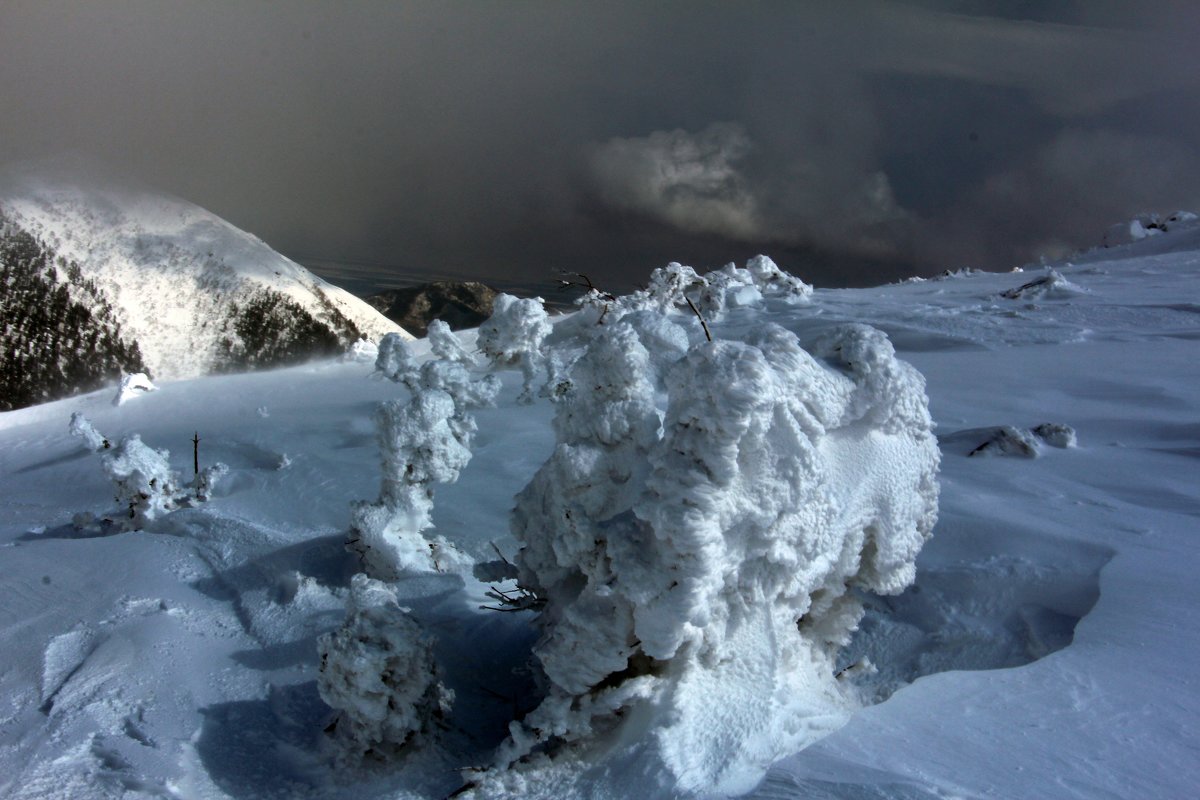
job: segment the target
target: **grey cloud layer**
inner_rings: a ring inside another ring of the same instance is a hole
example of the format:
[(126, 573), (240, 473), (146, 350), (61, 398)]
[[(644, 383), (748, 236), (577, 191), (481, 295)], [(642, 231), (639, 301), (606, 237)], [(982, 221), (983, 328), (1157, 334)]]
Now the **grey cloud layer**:
[(999, 268), (1051, 249), (1093, 242), (1111, 221), (1147, 207), (1198, 206), (1195, 153), (1200, 148), (1194, 6), (1178, 3), (1068, 2), (1036, 5), (1039, 21), (998, 18), (1020, 4), (983, 2), (695, 4), (261, 3), (69, 2), (10, 0), (0, 6), (0, 106), (5, 113), (0, 162), (84, 150), (146, 181), (209, 207), (291, 255), (333, 257), (494, 277), (535, 278), (565, 266), (632, 281), (666, 257), (710, 267), (766, 249), (819, 284), (863, 283), (965, 263)]

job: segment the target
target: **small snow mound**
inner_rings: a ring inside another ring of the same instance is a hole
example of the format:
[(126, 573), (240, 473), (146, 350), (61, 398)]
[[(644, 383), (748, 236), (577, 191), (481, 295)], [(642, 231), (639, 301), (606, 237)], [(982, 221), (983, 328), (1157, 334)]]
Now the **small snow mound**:
[(980, 444), (968, 453), (968, 457), (1000, 455), (1028, 458), (1036, 458), (1039, 454), (1038, 440), (1029, 431), (1010, 426), (1001, 426), (991, 430), (987, 438)]
[(120, 382), (117, 393), (113, 400), (113, 406), (120, 406), (131, 398), (157, 390), (157, 386), (153, 384), (147, 375), (141, 372), (124, 375)]
[(439, 681), (430, 639), (407, 610), (399, 605), (395, 592), (385, 584), (358, 573), (353, 579), (347, 603), (347, 615), (342, 627), (317, 639), (320, 662), (317, 685), (321, 698), (340, 713), (334, 730), (346, 759), (355, 760), (367, 755), (386, 757), (425, 732), (447, 713), (454, 697)]
[(1001, 292), (1000, 296), (1007, 299), (1066, 299), (1086, 291), (1083, 288), (1069, 281), (1053, 268), (1047, 268), (1046, 275), (1026, 283), (1019, 287)]
[[(341, 359), (346, 362), (363, 363), (374, 363), (378, 356), (379, 347), (376, 343), (364, 338), (356, 341), (349, 347)], [(399, 335), (397, 334), (387, 334), (390, 335)]]
[(1043, 423), (1031, 429), (1031, 433), (1050, 446), (1064, 449), (1077, 447), (1077, 438), (1075, 430), (1071, 427), (1061, 423)]

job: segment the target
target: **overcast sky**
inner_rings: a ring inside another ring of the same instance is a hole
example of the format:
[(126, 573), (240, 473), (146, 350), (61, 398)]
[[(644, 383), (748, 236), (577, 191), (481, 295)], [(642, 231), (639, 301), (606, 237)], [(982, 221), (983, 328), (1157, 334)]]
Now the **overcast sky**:
[(360, 271), (401, 272), (460, 273), (490, 280), (538, 280), (560, 269), (580, 270), (621, 289), (671, 259), (706, 269), (763, 252), (818, 286), (861, 285), (967, 265), (997, 270), (1099, 241), (1107, 225), (1144, 210), (1200, 209), (1200, 3), (1091, 0), (921, 0), (751, 3), (339, 2), (1, 0), (0, 5), (0, 163), (82, 151), (143, 182), (204, 206), (297, 259), (354, 262)]

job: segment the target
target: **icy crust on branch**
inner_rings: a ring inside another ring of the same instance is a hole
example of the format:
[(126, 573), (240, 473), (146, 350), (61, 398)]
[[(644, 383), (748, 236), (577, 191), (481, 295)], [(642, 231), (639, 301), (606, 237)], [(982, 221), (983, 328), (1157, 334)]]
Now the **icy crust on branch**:
[(439, 682), (430, 640), (407, 610), (399, 606), (393, 589), (360, 573), (353, 578), (347, 604), (347, 618), (340, 628), (317, 639), (320, 662), (317, 684), (321, 698), (340, 713), (333, 729), (345, 756), (352, 760), (369, 755), (386, 757), (423, 732), (428, 732), (449, 710), (454, 695)]
[[(898, 359), (884, 334), (863, 325), (839, 328), (806, 353), (793, 334), (773, 324), (756, 329), (745, 341), (698, 342), (660, 372), (667, 408), (655, 406), (656, 364), (638, 328), (623, 321), (603, 328), (574, 367), (570, 389), (557, 408), (557, 450), (518, 497), (512, 526), (521, 543), (519, 585), (547, 600), (535, 652), (546, 680), (545, 699), (522, 723), (514, 723), (499, 764), (566, 763), (570, 753), (601, 761), (617, 742), (653, 757), (676, 789), (734, 792), (750, 789), (771, 762), (839, 726), (856, 704), (854, 689), (835, 678), (835, 658), (863, 613), (854, 592), (898, 593), (914, 580), (916, 556), (936, 522), (938, 452), (920, 373)], [(483, 793), (503, 790), (507, 777), (485, 775)]]
[(540, 298), (524, 299), (502, 293), (496, 296), (491, 317), (478, 328), (477, 346), (495, 367), (519, 366), (525, 381), (517, 402), (528, 404), (533, 402), (534, 385), (544, 366), (543, 344), (552, 328)]
[[(360, 502), (353, 505), (349, 548), (360, 556), (365, 569), (376, 578), (393, 581), (405, 572), (443, 571), (467, 565), (466, 558), (443, 537), (427, 538), (424, 532), (432, 528), (433, 484), (455, 482), (471, 457), (471, 442), (478, 427), (470, 411), (493, 403), (501, 385), (494, 374), (475, 380), (461, 361), (440, 358), (418, 365), (400, 336), (391, 333), (381, 341), (376, 372), (409, 388), (411, 399), (386, 401), (376, 409), (375, 419), (381, 455), (382, 480), (379, 499), (375, 503)], [(438, 345), (443, 354), (458, 355), (444, 342)]]

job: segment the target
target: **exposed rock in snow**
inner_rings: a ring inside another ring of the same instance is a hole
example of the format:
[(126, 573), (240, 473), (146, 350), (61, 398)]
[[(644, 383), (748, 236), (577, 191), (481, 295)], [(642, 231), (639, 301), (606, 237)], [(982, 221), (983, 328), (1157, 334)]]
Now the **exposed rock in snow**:
[(1072, 448), (1077, 446), (1077, 438), (1075, 430), (1071, 427), (1061, 423), (1043, 423), (1033, 428), (1031, 432), (1045, 443), (1058, 448)]
[(358, 573), (353, 579), (348, 598), (346, 620), (338, 630), (321, 636), (318, 641), (320, 663), (317, 684), (322, 700), (340, 712), (333, 731), (349, 761), (366, 756), (387, 757), (423, 732), (428, 732), (450, 709), (454, 695), (439, 682), (430, 639), (406, 609), (399, 606), (395, 592), (385, 584)]
[(1153, 212), (1138, 215), (1126, 223), (1119, 223), (1110, 227), (1104, 236), (1103, 247), (1112, 247), (1136, 242), (1158, 235), (1188, 227), (1194, 227), (1199, 217), (1194, 213), (1180, 210), (1164, 218)]
[(945, 437), (944, 442), (979, 443), (967, 452), (967, 456), (999, 455), (1035, 458), (1040, 455), (1040, 445), (1045, 444), (1062, 449), (1075, 447), (1077, 442), (1075, 430), (1069, 426), (1058, 423), (1043, 423), (1030, 430), (1009, 426), (961, 431)]
[(497, 292), (484, 284), (476, 282), (437, 281), (409, 288), (390, 290), (367, 297), (366, 301), (385, 316), (416, 336), (424, 336), (430, 323), (435, 320), (443, 321), (453, 330), (477, 327), (491, 315)]
[(1009, 299), (1056, 299), (1069, 298), (1085, 290), (1069, 281), (1053, 268), (1047, 268), (1046, 275), (1015, 288), (1000, 293), (1001, 297)]

